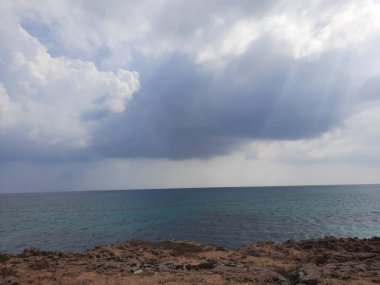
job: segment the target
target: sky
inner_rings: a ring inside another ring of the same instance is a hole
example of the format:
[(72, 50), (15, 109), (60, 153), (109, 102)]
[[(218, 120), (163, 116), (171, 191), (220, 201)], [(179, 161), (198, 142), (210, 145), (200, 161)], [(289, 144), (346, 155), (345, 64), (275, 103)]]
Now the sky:
[(245, 0), (232, 1), (144, 0), (139, 1), (105, 0), (52, 0), (40, 1), (2, 0), (0, 4), (0, 192), (27, 192), (192, 187), (380, 183), (380, 0), (351, 1), (345, 0), (277, 0), (267, 1)]

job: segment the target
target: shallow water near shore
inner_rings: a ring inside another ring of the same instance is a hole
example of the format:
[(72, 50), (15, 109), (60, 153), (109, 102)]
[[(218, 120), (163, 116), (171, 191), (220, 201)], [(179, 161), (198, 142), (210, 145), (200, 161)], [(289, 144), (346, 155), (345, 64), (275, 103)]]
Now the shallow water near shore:
[(356, 185), (350, 186), (245, 187), (237, 188), (171, 189), (124, 191), (104, 191), (16, 194), (0, 194), (0, 251), (17, 253), (26, 248), (35, 247), (52, 250), (75, 251), (83, 251), (99, 244), (117, 243), (130, 239), (141, 239), (154, 241), (171, 239), (194, 240), (206, 243), (211, 243), (229, 248), (237, 248), (248, 243), (269, 240), (281, 242), (291, 239), (303, 239), (319, 237), (328, 235), (365, 237), (380, 236), (380, 185)]

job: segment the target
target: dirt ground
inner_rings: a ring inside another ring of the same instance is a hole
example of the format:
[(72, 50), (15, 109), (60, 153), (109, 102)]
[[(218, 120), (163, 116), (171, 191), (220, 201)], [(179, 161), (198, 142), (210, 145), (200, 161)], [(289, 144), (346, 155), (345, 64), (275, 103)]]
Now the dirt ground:
[(254, 243), (243, 247), (236, 252), (212, 245), (205, 245), (190, 241), (175, 241), (153, 242), (131, 240), (119, 245), (106, 245), (96, 247), (84, 253), (66, 253), (54, 251), (44, 251), (37, 249), (29, 249), (18, 255), (0, 254), (0, 284), (130, 284), (240, 284), (277, 284), (288, 285), (292, 284), (305, 285), (323, 284), (327, 285), (350, 284), (354, 285), (380, 284), (380, 238), (366, 239), (325, 237), (327, 238), (298, 241), (289, 241), (282, 244), (276, 244), (272, 242)]

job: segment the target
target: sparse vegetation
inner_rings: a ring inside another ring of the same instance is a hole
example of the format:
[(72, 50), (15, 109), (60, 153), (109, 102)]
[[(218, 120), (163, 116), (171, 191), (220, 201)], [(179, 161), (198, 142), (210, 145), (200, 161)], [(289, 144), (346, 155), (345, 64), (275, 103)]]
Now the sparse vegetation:
[(298, 265), (295, 266), (288, 267), (284, 267), (282, 266), (277, 268), (276, 271), (278, 273), (291, 282), (291, 284), (297, 284), (294, 282), (298, 281), (297, 274), (294, 274), (302, 267)]
[(17, 257), (22, 258), (24, 258), (28, 256), (23, 252), (19, 254), (18, 253)]
[(0, 263), (7, 262), (5, 261), (9, 260), (10, 256), (8, 254), (4, 253), (0, 253)]
[(15, 270), (12, 268), (8, 267), (4, 266), (6, 267), (2, 267), (0, 270), (0, 275), (3, 279), (4, 278), (11, 276), (15, 274)]

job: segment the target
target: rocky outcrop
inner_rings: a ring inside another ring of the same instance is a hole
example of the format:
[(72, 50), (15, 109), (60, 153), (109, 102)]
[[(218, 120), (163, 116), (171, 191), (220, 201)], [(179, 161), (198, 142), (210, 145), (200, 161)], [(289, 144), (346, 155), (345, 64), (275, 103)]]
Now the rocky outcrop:
[(287, 285), (296, 284), (301, 285), (332, 284), (380, 284), (380, 238), (366, 239), (325, 237), (327, 238), (298, 241), (289, 241), (282, 244), (276, 244), (272, 242), (255, 243), (242, 247), (238, 252), (211, 245), (205, 245), (190, 241), (173, 241), (153, 242), (132, 240), (119, 245), (110, 245), (98, 246), (84, 253), (66, 253), (55, 251), (45, 251), (37, 249), (29, 249), (18, 255), (5, 255), (0, 261), (0, 284), (278, 284)]

